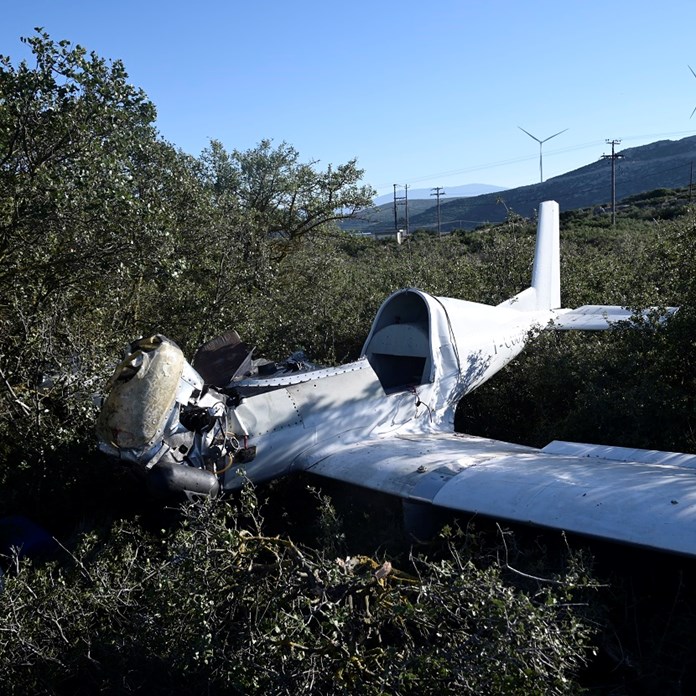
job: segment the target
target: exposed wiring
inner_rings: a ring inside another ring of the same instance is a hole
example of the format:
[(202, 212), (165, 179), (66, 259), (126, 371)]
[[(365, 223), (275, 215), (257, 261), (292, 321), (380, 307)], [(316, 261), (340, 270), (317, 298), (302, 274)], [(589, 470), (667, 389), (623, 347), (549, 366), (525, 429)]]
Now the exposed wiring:
[(215, 473), (218, 477), (223, 474), (233, 466), (234, 462), (234, 455), (228, 453), (226, 456), (228, 461), (224, 467), (220, 469), (216, 469)]
[(415, 387), (409, 387), (408, 390), (415, 396), (416, 416), (418, 407), (422, 405), (425, 406), (428, 411), (429, 417), (430, 422), (432, 423), (433, 414), (433, 410), (431, 406), (421, 400), (419, 395)]

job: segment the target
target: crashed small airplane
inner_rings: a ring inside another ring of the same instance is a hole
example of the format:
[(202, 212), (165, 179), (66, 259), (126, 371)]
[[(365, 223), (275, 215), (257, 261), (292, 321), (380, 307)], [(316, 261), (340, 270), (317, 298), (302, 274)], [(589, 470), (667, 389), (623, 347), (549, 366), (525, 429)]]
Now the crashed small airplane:
[(337, 367), (308, 369), (299, 362), (258, 364), (234, 331), (204, 344), (189, 364), (177, 345), (160, 335), (135, 341), (127, 358), (116, 368), (98, 422), (99, 449), (140, 471), (152, 489), (196, 496), (239, 488), (246, 477), (256, 483), (296, 471), (304, 471), (402, 497), (406, 514), (432, 506), (562, 530), (681, 554), (696, 555), (696, 455), (554, 441), (540, 449), (453, 432), (457, 401), (489, 379), (520, 353), (534, 328), (602, 330), (633, 315), (628, 309), (611, 306), (586, 306), (573, 310), (560, 308), (559, 204), (549, 201), (541, 203), (531, 286), (497, 307), (431, 295), (416, 289), (400, 289), (385, 300), (377, 314), (358, 361)]

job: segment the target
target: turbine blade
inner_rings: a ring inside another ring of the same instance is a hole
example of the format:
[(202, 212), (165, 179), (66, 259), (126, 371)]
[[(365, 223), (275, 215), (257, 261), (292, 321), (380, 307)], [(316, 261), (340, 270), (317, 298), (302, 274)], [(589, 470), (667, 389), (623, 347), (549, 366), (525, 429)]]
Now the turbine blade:
[(541, 142), (545, 142), (568, 130), (568, 128), (565, 129), (548, 137), (544, 140)]
[(533, 139), (541, 144), (542, 141), (537, 138), (537, 137), (533, 135), (523, 128), (519, 126), (517, 127), (524, 132)]

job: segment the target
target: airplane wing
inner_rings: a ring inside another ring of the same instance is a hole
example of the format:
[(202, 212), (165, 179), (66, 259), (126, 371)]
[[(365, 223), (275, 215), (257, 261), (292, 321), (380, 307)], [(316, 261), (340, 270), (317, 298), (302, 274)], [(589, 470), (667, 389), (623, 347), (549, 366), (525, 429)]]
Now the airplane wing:
[[(637, 313), (627, 307), (604, 305), (587, 305), (571, 310), (559, 310), (557, 316), (549, 328), (557, 330), (605, 330), (620, 322), (627, 321), (637, 317)], [(659, 322), (664, 321), (679, 309), (676, 307), (667, 307), (661, 310), (653, 308), (643, 310), (639, 313), (644, 319), (648, 319), (653, 313), (659, 312)]]
[(696, 455), (642, 450), (554, 441), (541, 450), (509, 443), (460, 434), (436, 434), (377, 438), (353, 445), (337, 441), (330, 445), (315, 446), (304, 454), (300, 463), (302, 469), (315, 474), (400, 496), (405, 500), (511, 521), (563, 530), (645, 547), (696, 556)]

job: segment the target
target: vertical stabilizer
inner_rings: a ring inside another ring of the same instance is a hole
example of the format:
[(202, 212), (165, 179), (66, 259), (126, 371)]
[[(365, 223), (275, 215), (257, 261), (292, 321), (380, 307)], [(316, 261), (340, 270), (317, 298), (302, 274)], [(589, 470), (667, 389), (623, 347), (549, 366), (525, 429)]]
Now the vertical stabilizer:
[(559, 231), (559, 204), (554, 201), (545, 201), (540, 204), (538, 214), (538, 222), (535, 253), (532, 276), (532, 283), (530, 287), (499, 305), (516, 309), (520, 311), (532, 311), (556, 309), (560, 309), (560, 254)]
[(546, 201), (541, 203), (539, 209), (535, 256), (532, 277), (532, 286), (536, 292), (536, 309), (543, 310), (560, 308), (560, 257), (559, 234), (559, 204), (554, 201)]

